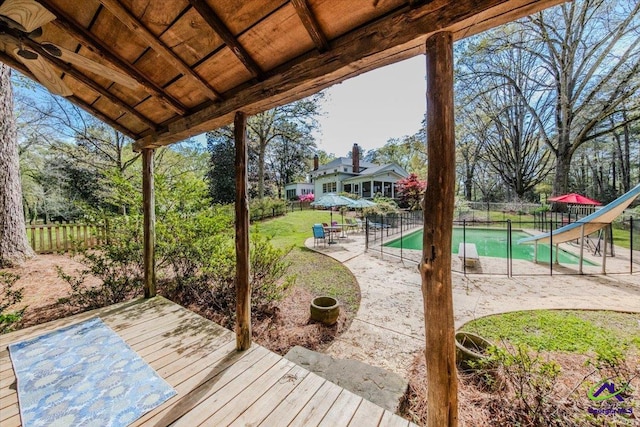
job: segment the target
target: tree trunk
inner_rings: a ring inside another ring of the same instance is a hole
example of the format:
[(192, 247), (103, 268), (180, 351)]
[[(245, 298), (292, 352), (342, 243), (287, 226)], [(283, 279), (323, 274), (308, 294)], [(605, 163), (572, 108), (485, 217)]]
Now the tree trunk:
[(258, 164), (258, 199), (262, 200), (264, 197), (265, 188), (264, 190), (265, 175), (265, 164), (266, 150), (267, 142), (259, 141)]
[(0, 63), (0, 267), (18, 264), (36, 255), (27, 241), (22, 195), (22, 190), (19, 171), (19, 160), (16, 127), (13, 112), (13, 99), (10, 75), (10, 67)]
[(421, 274), (425, 316), (426, 346), (425, 350), (427, 377), (427, 426), (432, 427), (455, 427), (458, 422), (457, 380), (451, 274), (451, 250), (455, 186), (455, 138), (453, 104), (453, 58), (452, 33), (440, 31), (426, 40), (427, 110), (426, 122), (428, 159), (429, 164), (424, 206), (424, 229), (422, 261), (419, 268)]

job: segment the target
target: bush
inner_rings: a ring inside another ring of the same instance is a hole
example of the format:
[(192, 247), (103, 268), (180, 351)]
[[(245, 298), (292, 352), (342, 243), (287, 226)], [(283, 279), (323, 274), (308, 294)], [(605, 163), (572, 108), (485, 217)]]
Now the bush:
[(567, 426), (567, 414), (563, 412), (563, 408), (554, 400), (555, 390), (560, 372), (560, 367), (555, 361), (543, 360), (538, 353), (533, 353), (527, 346), (521, 345), (517, 347), (509, 346), (504, 349), (495, 347), (490, 348), (490, 356), (476, 365), (484, 382), (489, 385), (495, 396), (489, 407), (493, 419), (500, 425), (555, 426)]
[(2, 299), (0, 302), (0, 333), (10, 332), (14, 327), (22, 318), (25, 308), (25, 307), (18, 311), (6, 312), (6, 309), (15, 304), (19, 303), (23, 297), (23, 288), (14, 289), (15, 282), (21, 277), (12, 273), (4, 272), (0, 272), (0, 294), (2, 295)]
[[(72, 292), (69, 297), (62, 299), (58, 302), (80, 309), (93, 309), (117, 303), (131, 298), (142, 291), (143, 277), (142, 221), (141, 217), (123, 217), (111, 221), (107, 242), (94, 250), (81, 249), (76, 255), (81, 263), (87, 267), (74, 276), (65, 273), (57, 266), (58, 275), (71, 286)], [(87, 284), (86, 279), (91, 275), (99, 279), (102, 283), (95, 285)]]
[[(235, 244), (232, 238), (219, 239), (219, 244), (213, 248), (206, 263), (200, 266), (197, 273), (179, 287), (172, 286), (170, 291), (177, 293), (173, 295), (186, 305), (195, 304), (206, 312), (216, 316), (216, 320), (228, 327), (232, 327), (235, 321), (236, 298), (235, 277), (236, 272), (235, 263)], [(268, 239), (254, 232), (250, 242), (250, 269), (252, 314), (257, 318), (263, 317), (272, 313), (274, 309), (274, 303), (282, 299), (295, 281), (295, 277), (283, 277), (290, 264), (283, 260), (289, 251), (277, 249), (272, 246)]]

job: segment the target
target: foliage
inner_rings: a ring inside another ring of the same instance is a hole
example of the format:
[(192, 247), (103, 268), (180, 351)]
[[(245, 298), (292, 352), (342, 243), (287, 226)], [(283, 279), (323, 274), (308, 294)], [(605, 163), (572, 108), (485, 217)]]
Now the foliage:
[(413, 135), (389, 139), (385, 145), (367, 154), (367, 161), (379, 164), (396, 163), (408, 172), (413, 173), (419, 176), (426, 176), (426, 172), (427, 158), (425, 146), (426, 142), (426, 137), (424, 127)]
[(415, 173), (411, 173), (409, 176), (396, 182), (397, 188), (397, 197), (400, 199), (401, 203), (407, 206), (409, 210), (420, 210), (422, 201), (424, 197), (424, 193), (427, 185), (426, 180), (420, 180)]
[(252, 199), (249, 206), (251, 218), (261, 218), (264, 216), (270, 217), (285, 213), (286, 212), (287, 204), (285, 200), (274, 198), (265, 198), (261, 199)]
[(14, 289), (15, 281), (19, 280), (20, 276), (10, 273), (0, 271), (0, 293), (2, 296), (2, 300), (0, 300), (0, 334), (8, 332), (12, 330), (14, 325), (21, 320), (25, 307), (17, 311), (5, 312), (8, 308), (22, 301), (23, 295), (23, 288)]
[(308, 193), (310, 194), (305, 194), (298, 197), (300, 198), (298, 198), (300, 202), (313, 202), (315, 199), (315, 195), (312, 193)]
[(376, 206), (368, 207), (363, 209), (363, 216), (367, 217), (374, 216), (384, 216), (392, 214), (397, 214), (399, 211), (397, 203), (393, 199), (379, 196), (380, 195), (376, 195), (373, 200), (376, 204)]
[(523, 344), (515, 347), (507, 346), (503, 348), (493, 347), (489, 348), (489, 357), (478, 362), (476, 367), (484, 371), (484, 381), (488, 378), (498, 383), (490, 383), (494, 395), (488, 408), (491, 413), (491, 417), (498, 425), (555, 426), (567, 426), (567, 415), (562, 406), (555, 401), (554, 396), (560, 371), (560, 367), (555, 361), (545, 360), (538, 354), (533, 352)]
[[(177, 298), (184, 304), (196, 304), (217, 317), (219, 322), (223, 323), (228, 327), (232, 327), (235, 321), (236, 296), (235, 277), (235, 249), (232, 237), (227, 234), (218, 235), (203, 239), (195, 235), (182, 236), (181, 247), (196, 247), (190, 251), (197, 254), (198, 258), (195, 262), (185, 253), (176, 254), (181, 260), (172, 262), (171, 267), (178, 273), (185, 273), (186, 269), (180, 270), (175, 267), (185, 266), (192, 267), (189, 275), (183, 274), (179, 280), (164, 282), (165, 290), (172, 298)], [(295, 276), (284, 277), (289, 265), (284, 259), (288, 251), (273, 247), (266, 237), (253, 232), (250, 242), (250, 263), (252, 298), (252, 314), (257, 317), (269, 314), (274, 308), (274, 303), (282, 299), (295, 281)], [(212, 243), (207, 252), (203, 251), (208, 243)]]
[[(58, 267), (57, 269), (59, 277), (69, 284), (72, 290), (69, 297), (61, 299), (60, 303), (81, 309), (91, 309), (109, 305), (124, 301), (140, 293), (142, 289), (143, 279), (142, 226), (141, 217), (120, 217), (109, 220), (110, 226), (107, 242), (95, 250), (82, 249), (77, 254), (79, 261), (87, 267), (73, 275), (68, 274)], [(97, 278), (101, 283), (94, 284), (87, 280), (91, 276)]]
[[(603, 353), (608, 349), (613, 348), (622, 349), (634, 344), (632, 331), (639, 319), (636, 315), (604, 311), (600, 312), (553, 310), (538, 310), (514, 312), (480, 318), (466, 324), (462, 329), (475, 333), (493, 340), (504, 339), (515, 345), (525, 345), (539, 351), (561, 351), (581, 353), (587, 353), (591, 351)], [(612, 327), (612, 325), (626, 325), (622, 327)], [(620, 331), (630, 331), (626, 333)]]
[(320, 113), (320, 102), (325, 94), (320, 93), (310, 97), (257, 114), (248, 118), (247, 123), (248, 142), (257, 177), (257, 198), (261, 199), (270, 193), (267, 183), (270, 181), (278, 185), (278, 192), (286, 182), (302, 175), (308, 164), (305, 160), (310, 158), (315, 146), (313, 132), (318, 126), (317, 117)]
[(229, 203), (233, 203), (235, 199), (235, 149), (232, 128), (226, 127), (207, 133), (207, 148), (210, 155), (209, 169), (207, 173), (207, 179), (209, 186), (209, 192), (212, 202), (224, 204)]

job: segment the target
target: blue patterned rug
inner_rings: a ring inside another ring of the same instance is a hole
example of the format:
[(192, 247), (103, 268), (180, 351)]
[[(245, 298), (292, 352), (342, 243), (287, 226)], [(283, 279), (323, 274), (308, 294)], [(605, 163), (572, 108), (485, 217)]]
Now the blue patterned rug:
[(56, 425), (65, 426), (77, 425), (90, 426), (126, 426), (177, 393), (136, 353), (112, 330), (97, 317), (85, 322), (53, 331), (35, 338), (10, 345), (9, 349), (17, 379), (17, 388), (23, 427)]

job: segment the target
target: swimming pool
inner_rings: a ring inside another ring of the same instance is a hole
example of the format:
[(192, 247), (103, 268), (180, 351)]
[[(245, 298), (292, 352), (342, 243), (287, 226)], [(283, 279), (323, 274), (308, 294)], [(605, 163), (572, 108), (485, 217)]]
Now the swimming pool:
[[(464, 233), (466, 242), (475, 244), (479, 256), (507, 258), (507, 243), (508, 235), (506, 229), (490, 228), (475, 228), (467, 227)], [(529, 237), (529, 233), (519, 230), (512, 230), (512, 259), (534, 261), (534, 245), (520, 245), (516, 243), (520, 238)], [(385, 246), (397, 248), (422, 250), (423, 233), (421, 229), (417, 231), (385, 244)], [(457, 254), (459, 245), (463, 240), (463, 228), (453, 227), (452, 253)], [(578, 264), (580, 259), (576, 256), (561, 249), (558, 255), (559, 263), (572, 264)], [(550, 260), (549, 245), (538, 244), (538, 261), (544, 262)], [(595, 265), (585, 260), (584, 264)], [(555, 261), (555, 246), (553, 252)]]

